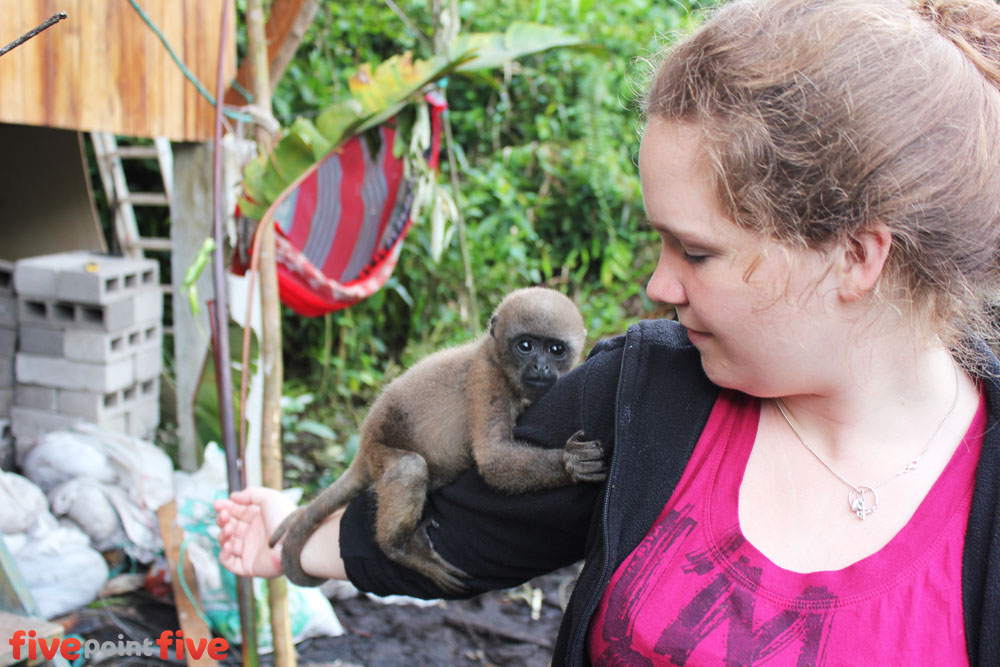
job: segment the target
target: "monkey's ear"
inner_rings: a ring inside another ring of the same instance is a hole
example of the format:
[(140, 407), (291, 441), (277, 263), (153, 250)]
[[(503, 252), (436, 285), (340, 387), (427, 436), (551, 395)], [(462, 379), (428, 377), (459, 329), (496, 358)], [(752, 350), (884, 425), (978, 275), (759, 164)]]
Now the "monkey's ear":
[(498, 315), (494, 314), (490, 317), (489, 331), (490, 335), (495, 338), (496, 336), (495, 330), (498, 319)]

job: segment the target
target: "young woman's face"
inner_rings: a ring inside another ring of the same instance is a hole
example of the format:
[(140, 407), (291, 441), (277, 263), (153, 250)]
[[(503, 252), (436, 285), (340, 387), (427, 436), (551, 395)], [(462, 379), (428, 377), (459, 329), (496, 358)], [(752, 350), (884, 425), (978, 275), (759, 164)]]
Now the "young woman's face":
[(785, 248), (731, 222), (721, 210), (701, 161), (700, 130), (697, 125), (676, 123), (653, 118), (646, 127), (639, 154), (639, 167), (646, 212), (652, 226), (663, 240), (658, 264), (646, 288), (651, 300), (675, 305), (679, 322), (686, 328), (692, 344), (699, 350), (706, 374), (714, 383), (763, 397), (817, 390), (825, 375), (824, 364), (842, 361), (831, 359), (843, 338), (845, 323), (836, 317), (836, 286), (831, 275), (829, 258), (822, 253)]

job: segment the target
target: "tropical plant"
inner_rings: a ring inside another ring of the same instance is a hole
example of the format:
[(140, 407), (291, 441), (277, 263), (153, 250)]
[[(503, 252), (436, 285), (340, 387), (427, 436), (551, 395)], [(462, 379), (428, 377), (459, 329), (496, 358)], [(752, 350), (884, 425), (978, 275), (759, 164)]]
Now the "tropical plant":
[[(634, 319), (660, 314), (645, 298), (643, 286), (655, 262), (657, 245), (643, 223), (641, 199), (635, 165), (640, 126), (634, 101), (651, 60), (673, 32), (687, 30), (697, 22), (693, 11), (702, 3), (631, 0), (609, 3), (578, 0), (556, 3), (539, 0), (498, 0), (488, 4), (462, 0), (459, 6), (464, 30), (500, 34), (521, 17), (560, 28), (588, 43), (601, 44), (605, 52), (554, 49), (472, 76), (449, 76), (446, 86), (456, 154), (458, 193), (452, 188), (449, 168), (444, 167), (438, 185), (464, 213), (474, 278), (484, 313), (512, 288), (541, 282), (564, 290), (580, 304), (592, 340), (621, 332)], [(454, 237), (437, 238), (426, 215), (411, 230), (394, 275), (382, 290), (357, 305), (315, 321), (286, 312), (283, 321), (288, 392), (311, 391), (318, 397), (307, 411), (345, 434), (363, 417), (363, 407), (386, 380), (433, 348), (467, 339), (483, 322), (470, 322), (462, 256)], [(426, 2), (398, 2), (414, 31), (383, 3), (343, 3), (326, 1), (275, 95), (275, 111), (289, 121), (292, 114), (327, 108), (350, 93), (350, 75), (364, 62), (380, 62), (407, 50), (426, 60), (434, 55), (416, 29), (428, 33), (433, 22)]]

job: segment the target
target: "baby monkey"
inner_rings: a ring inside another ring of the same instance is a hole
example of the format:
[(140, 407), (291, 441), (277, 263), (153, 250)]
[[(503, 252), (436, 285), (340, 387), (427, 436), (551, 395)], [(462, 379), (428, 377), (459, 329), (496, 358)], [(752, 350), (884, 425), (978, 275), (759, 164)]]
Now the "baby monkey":
[(581, 315), (571, 300), (554, 290), (538, 287), (515, 290), (502, 301), (490, 319), (489, 332), (471, 343), (430, 354), (386, 386), (371, 407), (362, 425), (358, 454), (341, 477), (306, 506), (297, 509), (275, 531), (270, 540), (271, 547), (282, 539), (282, 565), (287, 577), (296, 584), (313, 586), (323, 582), (301, 570), (300, 553), (307, 539), (328, 516), (371, 485), (377, 494), (375, 538), (388, 557), (421, 573), (446, 591), (461, 592), (467, 575), (437, 554), (420, 524), (427, 493), (451, 482), (474, 464), (490, 487), (513, 494), (606, 479), (601, 443), (583, 440), (581, 431), (570, 437), (563, 449), (540, 448), (513, 439), (513, 425), (525, 409), (578, 362), (586, 334)]

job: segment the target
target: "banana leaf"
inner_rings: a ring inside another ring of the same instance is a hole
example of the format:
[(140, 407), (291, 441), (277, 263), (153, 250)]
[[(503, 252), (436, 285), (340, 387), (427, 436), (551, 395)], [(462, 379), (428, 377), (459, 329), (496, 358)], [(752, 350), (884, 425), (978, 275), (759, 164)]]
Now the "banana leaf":
[(302, 117), (296, 119), (271, 152), (253, 159), (244, 169), (243, 193), (239, 203), (241, 214), (259, 221), (274, 201), (305, 172), (348, 137), (376, 126), (395, 116), (401, 109), (415, 100), (426, 86), (454, 72), (466, 72), (498, 66), (522, 56), (561, 46), (591, 47), (559, 28), (516, 21), (504, 33), (477, 33), (458, 35), (447, 55), (435, 56), (427, 60), (414, 60), (410, 53), (394, 56), (373, 68), (364, 64), (349, 81), (350, 98), (336, 102), (319, 114), (314, 122)]

